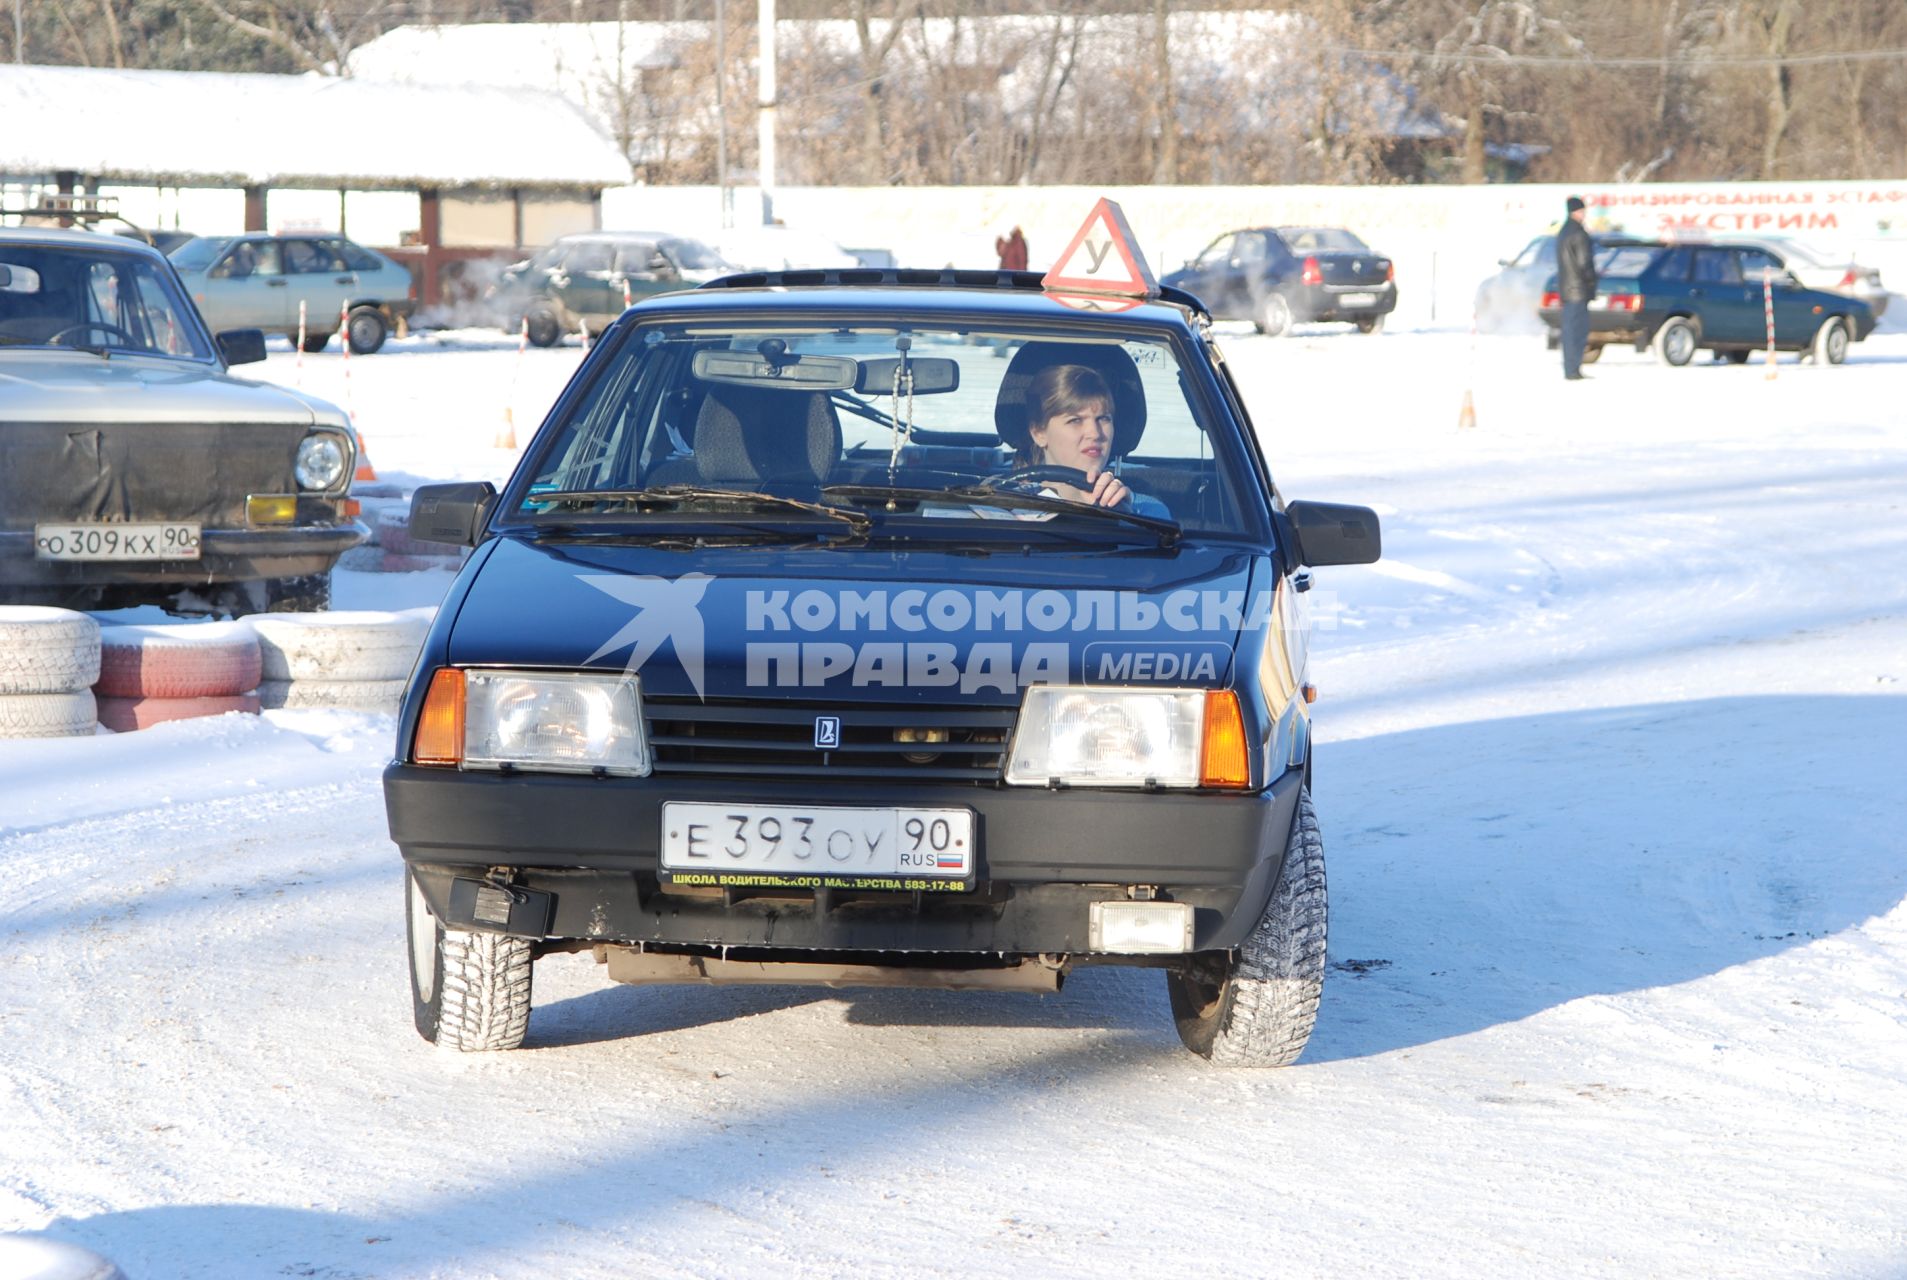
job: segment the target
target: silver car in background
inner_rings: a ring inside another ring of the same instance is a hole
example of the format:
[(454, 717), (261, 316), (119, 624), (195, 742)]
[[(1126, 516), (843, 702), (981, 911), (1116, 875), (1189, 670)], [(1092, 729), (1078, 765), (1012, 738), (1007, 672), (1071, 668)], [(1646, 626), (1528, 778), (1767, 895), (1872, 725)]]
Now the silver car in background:
[(416, 306), (416, 283), (404, 265), (338, 235), (316, 232), (195, 238), (173, 250), (169, 256), (211, 329), (253, 328), (299, 340), (302, 314), (304, 351), (320, 352), (342, 325), (354, 354), (377, 352), (390, 332), (409, 318)]
[(1784, 237), (1767, 237), (1730, 235), (1717, 238), (1716, 242), (1760, 249), (1771, 254), (1806, 287), (1850, 296), (1866, 302), (1877, 321), (1886, 310), (1890, 296), (1883, 284), (1879, 270), (1860, 263), (1852, 257), (1828, 253)]

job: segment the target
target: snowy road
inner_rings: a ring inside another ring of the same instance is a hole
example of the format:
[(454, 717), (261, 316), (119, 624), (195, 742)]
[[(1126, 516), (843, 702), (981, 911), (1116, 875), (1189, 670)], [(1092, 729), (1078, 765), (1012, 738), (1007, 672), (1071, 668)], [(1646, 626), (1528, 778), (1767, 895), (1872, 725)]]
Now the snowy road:
[[(1157, 974), (1087, 970), (1056, 996), (613, 987), (585, 956), (542, 960), (527, 1048), (464, 1058), (425, 1046), (410, 1029), (397, 858), (385, 835), (378, 778), (392, 722), (330, 711), (180, 723), (135, 735), (0, 749), (0, 1231), (42, 1232), (108, 1253), (136, 1280), (167, 1277), (1140, 1276), (1899, 1276), (1907, 1262), (1907, 477), (1907, 336), (1871, 339), (1844, 369), (1661, 365), (1614, 350), (1572, 387), (1538, 340), (1318, 330), (1275, 342), (1229, 330), (1226, 341), (1286, 495), (1374, 503), (1386, 517), (1384, 564), (1320, 574), (1318, 793), (1333, 882), (1331, 969), (1317, 1032), (1300, 1066), (1266, 1074), (1214, 1071), (1179, 1048)], [(506, 396), (528, 425), (576, 365), (575, 347), (517, 355), (506, 338), (411, 339), (350, 365), (350, 396), (381, 474), (409, 480), (500, 477), (510, 455), (491, 447)], [(340, 575), (340, 607), (432, 604), (447, 575)], [(341, 360), (275, 348), (264, 375), (345, 399)], [(1474, 392), (1478, 427), (1455, 427), (1464, 390)]]

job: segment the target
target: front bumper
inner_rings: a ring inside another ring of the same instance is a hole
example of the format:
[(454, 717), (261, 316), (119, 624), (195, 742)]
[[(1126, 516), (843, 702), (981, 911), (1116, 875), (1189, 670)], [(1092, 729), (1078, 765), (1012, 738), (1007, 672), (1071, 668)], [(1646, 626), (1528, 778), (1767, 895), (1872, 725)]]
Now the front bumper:
[(32, 530), (0, 530), (0, 586), (62, 588), (126, 584), (203, 584), (252, 581), (309, 575), (328, 571), (343, 553), (369, 539), (369, 529), (357, 520), (334, 523), (295, 525), (271, 528), (202, 528), (199, 560), (158, 561), (60, 561), (36, 559)]
[(1280, 875), (1302, 776), (1289, 771), (1264, 792), (1242, 795), (842, 783), (829, 786), (821, 803), (846, 806), (960, 806), (974, 809), (980, 857), (973, 892), (935, 894), (883, 891), (670, 889), (656, 878), (664, 801), (815, 805), (815, 782), (673, 776), (621, 779), (453, 771), (397, 763), (383, 774), (390, 832), (436, 915), (447, 918), (452, 879), (510, 867), (512, 882), (555, 897), (550, 938), (615, 943), (764, 948), (787, 954), (852, 951), (1013, 955), (1066, 954), (1088, 960), (1089, 903), (1126, 898), (1127, 885), (1157, 886), (1160, 898), (1193, 905), (1195, 950), (1236, 947), (1258, 920)]

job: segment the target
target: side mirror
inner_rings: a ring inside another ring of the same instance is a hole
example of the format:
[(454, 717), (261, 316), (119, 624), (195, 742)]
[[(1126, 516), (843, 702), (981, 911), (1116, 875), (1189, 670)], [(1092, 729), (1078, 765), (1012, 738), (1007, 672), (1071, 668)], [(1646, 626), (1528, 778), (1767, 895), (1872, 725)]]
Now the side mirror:
[(473, 547), (479, 543), (498, 494), (496, 488), (488, 481), (420, 486), (413, 494), (407, 530), (413, 539)]
[(1297, 563), (1312, 567), (1374, 563), (1381, 558), (1381, 532), (1378, 517), (1371, 509), (1361, 506), (1315, 502), (1295, 501), (1287, 505), (1284, 512), (1294, 539), (1293, 555)]
[(255, 328), (225, 331), (218, 334), (216, 340), (225, 363), (230, 366), (264, 361), (267, 357), (263, 331)]

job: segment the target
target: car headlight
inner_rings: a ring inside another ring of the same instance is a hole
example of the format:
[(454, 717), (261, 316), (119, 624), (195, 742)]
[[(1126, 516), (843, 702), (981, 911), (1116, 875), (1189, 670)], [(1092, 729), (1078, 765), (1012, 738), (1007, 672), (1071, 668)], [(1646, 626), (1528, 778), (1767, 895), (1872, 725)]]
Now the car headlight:
[(650, 758), (643, 730), (638, 682), (635, 676), (447, 669), (435, 673), (420, 721), (413, 756), (419, 764), (458, 764), (467, 769), (504, 769), (645, 777), (650, 771)]
[(294, 475), (301, 488), (312, 490), (328, 490), (338, 487), (344, 477), (345, 463), (345, 451), (338, 438), (330, 434), (313, 434), (301, 441), (296, 454)]
[(1006, 781), (1013, 785), (1061, 785), (1081, 787), (1243, 788), (1250, 783), (1249, 760), (1237, 698), (1231, 691), (1112, 688), (1076, 686), (1038, 686), (1027, 690), (1008, 759)]

